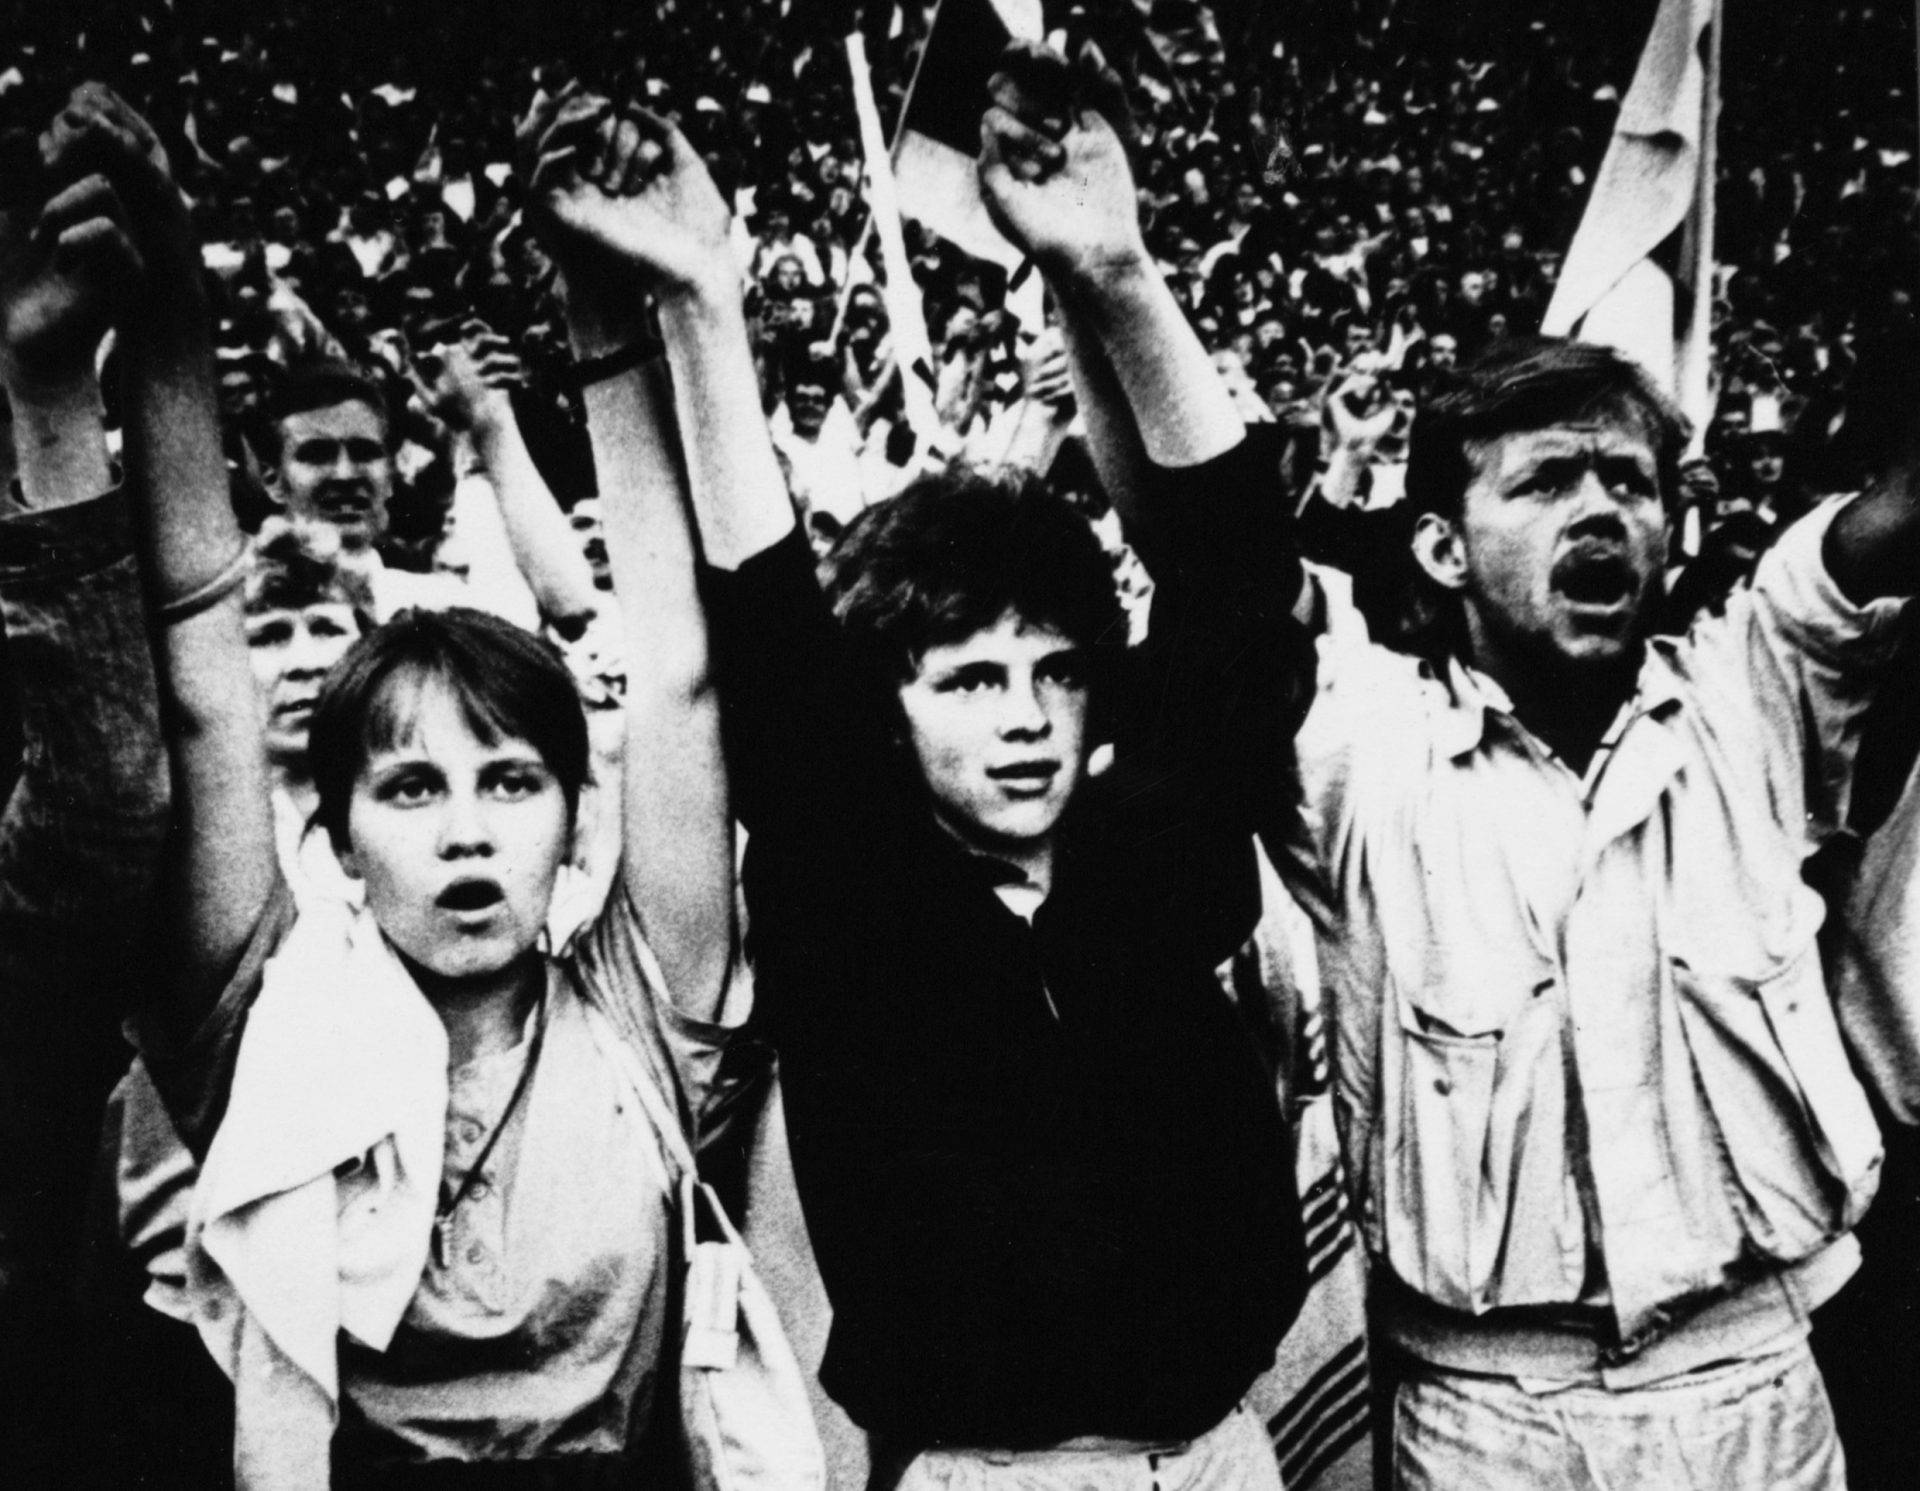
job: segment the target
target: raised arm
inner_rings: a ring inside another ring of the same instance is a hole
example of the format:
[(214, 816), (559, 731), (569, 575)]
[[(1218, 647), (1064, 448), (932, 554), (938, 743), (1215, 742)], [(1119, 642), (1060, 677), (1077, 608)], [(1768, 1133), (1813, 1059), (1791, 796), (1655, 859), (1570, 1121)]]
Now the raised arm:
[[(549, 242), (564, 279), (570, 335), (586, 376), (590, 429), (606, 517), (609, 554), (625, 624), (629, 662), (624, 870), (651, 944), (682, 1010), (711, 1014), (724, 988), (733, 944), (732, 826), (687, 495), (724, 512), (734, 488), (751, 477), (753, 451), (721, 449), (737, 390), (710, 387), (687, 345), (690, 325), (709, 315), (724, 322), (724, 307), (703, 308), (696, 290), (712, 275), (738, 318), (738, 289), (728, 272), (727, 211), (704, 168), (679, 136), (657, 120), (612, 122), (605, 101), (570, 92), (536, 99), (521, 134), (537, 161), (533, 177)], [(688, 475), (683, 478), (656, 366), (632, 366), (631, 351), (646, 338), (646, 296), (656, 293), (674, 367)], [(748, 361), (748, 391), (755, 423), (761, 418)]]
[(1083, 404), (1107, 465), (1125, 466), (1131, 459), (1130, 433), (1137, 432), (1142, 455), (1161, 468), (1196, 466), (1235, 446), (1245, 427), (1205, 350), (1153, 264), (1140, 230), (1135, 186), (1122, 139), (1108, 116), (1119, 114), (1118, 83), (1091, 48), (1074, 68), (1056, 55), (1026, 45), (1011, 51), (993, 83), (993, 104), (983, 120), (980, 177), (986, 203), (1000, 229), (1038, 264), (1061, 308)]
[(541, 615), (569, 635), (576, 635), (596, 611), (596, 596), (591, 571), (574, 533), (532, 457), (519, 428), (509, 389), (521, 379), (521, 363), (503, 337), (477, 327), (461, 340), (441, 347), (442, 372), (434, 387), (435, 409), (449, 424), (470, 434), (491, 485), (515, 565), (536, 599)]
[(47, 166), (87, 202), (87, 233), (121, 238), (141, 267), (137, 294), (127, 296), (120, 323), (129, 486), (135, 497), (153, 628), (153, 647), (172, 768), (175, 820), (161, 932), (168, 972), (151, 1013), (164, 1037), (182, 1040), (198, 1026), (258, 921), (277, 878), (263, 734), (242, 623), (239, 588), (247, 553), (229, 501), (219, 429), (208, 310), (195, 241), (185, 208), (151, 128), (106, 87), (82, 84), (42, 141)]
[[(20, 135), (7, 165), (21, 197), (0, 204), (0, 391), (11, 406), (26, 511), (0, 516), (0, 606), (8, 639), (0, 679), (25, 740), (18, 761), (0, 762), (0, 1036), (24, 1061), (23, 1032), (54, 1013), (54, 1004), (104, 992), (110, 970), (128, 966), (129, 935), (152, 877), (165, 825), (166, 783), (139, 585), (123, 493), (111, 492), (94, 367), (96, 350), (136, 268), (125, 238), (97, 221), (90, 192), (72, 189), (42, 203), (33, 141)], [(7, 1080), (18, 1090), (29, 1075), (15, 1069)]]

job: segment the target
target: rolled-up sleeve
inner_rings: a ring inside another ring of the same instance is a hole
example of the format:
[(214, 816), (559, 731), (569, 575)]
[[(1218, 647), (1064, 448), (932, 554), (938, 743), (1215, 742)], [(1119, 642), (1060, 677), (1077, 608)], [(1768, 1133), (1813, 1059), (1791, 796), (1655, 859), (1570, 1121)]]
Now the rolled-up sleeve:
[(1903, 633), (1906, 602), (1891, 597), (1857, 605), (1844, 595), (1827, 570), (1821, 553), (1827, 531), (1846, 501), (1832, 501), (1821, 506), (1787, 530), (1760, 563), (1751, 589), (1732, 598), (1724, 617), (1703, 623), (1690, 638), (1701, 685), (1709, 696), (1747, 693), (1761, 717), (1752, 733), (1755, 746), (1770, 753), (1766, 770), (1784, 810), (1801, 793), (1810, 841), (1821, 842), (1845, 823), (1863, 719)]

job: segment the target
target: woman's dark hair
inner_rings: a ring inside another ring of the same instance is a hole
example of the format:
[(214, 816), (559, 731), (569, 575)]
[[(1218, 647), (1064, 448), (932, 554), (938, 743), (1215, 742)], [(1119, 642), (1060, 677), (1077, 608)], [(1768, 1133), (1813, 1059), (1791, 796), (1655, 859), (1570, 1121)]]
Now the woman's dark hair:
[(836, 615), (873, 675), (895, 685), (912, 680), (929, 648), (963, 640), (1013, 612), (1028, 624), (1050, 627), (1081, 647), (1123, 646), (1128, 632), (1113, 580), (1112, 563), (1085, 519), (1037, 479), (955, 469), (918, 481), (891, 502), (869, 509), (852, 524), (826, 561), (824, 581)]
[(348, 816), (354, 786), (370, 757), (406, 739), (420, 695), (431, 685), (450, 691), (468, 727), (489, 746), (512, 737), (532, 743), (560, 783), (571, 821), (589, 772), (589, 734), (578, 691), (557, 650), (536, 635), (491, 615), (462, 607), (439, 611), (407, 610), (355, 643), (325, 680), (310, 723), (308, 756), (319, 799), (316, 820), (326, 828), (338, 852), (349, 848)]

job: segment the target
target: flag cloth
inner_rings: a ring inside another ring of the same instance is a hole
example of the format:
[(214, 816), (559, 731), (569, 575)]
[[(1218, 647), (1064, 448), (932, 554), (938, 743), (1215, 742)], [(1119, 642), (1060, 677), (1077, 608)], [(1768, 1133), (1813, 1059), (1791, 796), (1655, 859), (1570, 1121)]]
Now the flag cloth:
[(1309, 1288), (1298, 1315), (1278, 1346), (1274, 1361), (1248, 1388), (1245, 1403), (1264, 1422), (1287, 1491), (1373, 1491), (1375, 1422), (1365, 1319), (1366, 1266), (1335, 1124), (1326, 1028), (1313, 927), (1283, 886), (1263, 851), (1258, 856), (1264, 914), (1249, 943), (1219, 972), (1225, 990), (1241, 1009), (1262, 1011), (1250, 1023), (1278, 1034), (1277, 1082), (1296, 1132), (1296, 1180), (1307, 1244)]
[(979, 191), (975, 165), (980, 146), (980, 119), (988, 100), (987, 84), (1010, 40), (1042, 40), (1042, 0), (942, 0), (928, 34), (896, 135), (892, 156), (901, 210), (976, 257), (1013, 269), (1023, 257), (993, 226)]
[(1699, 425), (1704, 423), (1706, 305), (1695, 307), (1696, 294), (1710, 302), (1710, 259), (1713, 141), (1708, 123), (1717, 93), (1717, 66), (1702, 48), (1718, 9), (1718, 0), (1662, 0), (1578, 231), (1567, 256), (1541, 331), (1609, 344), (1643, 364)]
[(922, 303), (906, 251), (901, 226), (897, 184), (884, 145), (863, 36), (857, 30), (844, 38), (865, 159), (870, 225), (882, 248), (883, 286), (893, 349), (901, 372), (903, 399), (907, 423), (928, 444), (940, 444), (941, 428), (933, 403), (935, 376)]

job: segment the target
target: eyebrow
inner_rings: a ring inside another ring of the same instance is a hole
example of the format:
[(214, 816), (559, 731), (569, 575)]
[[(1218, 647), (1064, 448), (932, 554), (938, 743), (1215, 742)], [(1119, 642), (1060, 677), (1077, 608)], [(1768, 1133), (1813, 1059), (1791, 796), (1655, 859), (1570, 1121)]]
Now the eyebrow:
[(935, 687), (975, 678), (990, 679), (1004, 676), (1006, 671), (1004, 664), (989, 660), (972, 660), (938, 668), (927, 677), (926, 682)]

